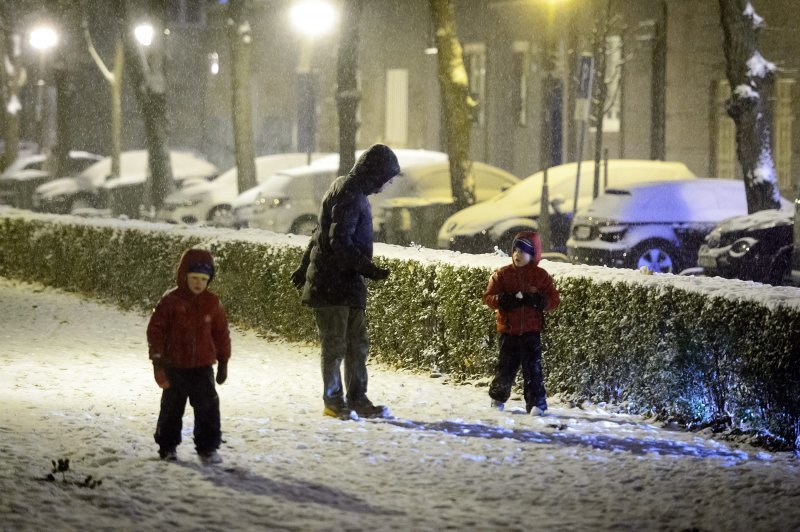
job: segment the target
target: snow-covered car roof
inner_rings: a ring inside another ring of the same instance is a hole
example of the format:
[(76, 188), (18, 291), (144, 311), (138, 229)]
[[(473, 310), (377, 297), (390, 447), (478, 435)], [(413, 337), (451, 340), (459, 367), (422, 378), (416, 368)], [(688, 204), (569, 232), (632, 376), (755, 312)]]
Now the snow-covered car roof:
[[(103, 184), (104, 188), (114, 188), (118, 186), (135, 184), (144, 182), (149, 174), (148, 152), (143, 150), (121, 153), (120, 164), (121, 177), (109, 180)], [(182, 180), (195, 177), (204, 178), (215, 175), (218, 171), (217, 167), (211, 163), (190, 152), (170, 151), (170, 161), (174, 180)], [(110, 174), (111, 160), (108, 158), (96, 164), (107, 163), (105, 176)], [(84, 174), (97, 166), (93, 164)], [(93, 176), (100, 170), (95, 169)]]
[(609, 188), (589, 205), (578, 213), (579, 216), (633, 223), (684, 222), (716, 222), (732, 216), (738, 216), (747, 212), (747, 203), (743, 181), (717, 178), (702, 178), (689, 180), (640, 183), (619, 187)]

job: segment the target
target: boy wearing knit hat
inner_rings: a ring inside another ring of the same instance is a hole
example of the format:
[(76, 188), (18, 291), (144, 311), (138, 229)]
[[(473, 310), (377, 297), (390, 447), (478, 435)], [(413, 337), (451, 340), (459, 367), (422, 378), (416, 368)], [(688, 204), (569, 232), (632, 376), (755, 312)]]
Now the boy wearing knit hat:
[(215, 389), (213, 364), (218, 363), (216, 383), (221, 385), (227, 380), (227, 365), (231, 352), (231, 347), (227, 317), (218, 297), (207, 289), (215, 274), (214, 262), (210, 252), (200, 249), (188, 249), (182, 254), (177, 271), (177, 287), (170, 290), (162, 297), (152, 314), (147, 329), (149, 356), (153, 364), (155, 380), (162, 389), (161, 407), (154, 436), (162, 459), (173, 462), (177, 459), (176, 448), (181, 441), (182, 418), (188, 398), (195, 412), (194, 441), (197, 452), (203, 462), (209, 464), (222, 462), (217, 452), (221, 442), (219, 398)]
[(483, 296), (483, 303), (496, 311), (496, 329), (500, 333), (499, 356), (494, 377), (489, 389), (493, 407), (502, 410), (510, 395), (518, 370), (522, 366), (524, 397), (528, 414), (542, 416), (547, 408), (546, 393), (543, 379), (541, 361), (542, 356), (541, 333), (544, 327), (544, 312), (555, 309), (560, 304), (560, 296), (550, 275), (538, 265), (541, 255), (541, 243), (538, 233), (531, 231), (523, 231), (516, 234), (512, 246), (512, 263), (497, 270), (491, 277)]

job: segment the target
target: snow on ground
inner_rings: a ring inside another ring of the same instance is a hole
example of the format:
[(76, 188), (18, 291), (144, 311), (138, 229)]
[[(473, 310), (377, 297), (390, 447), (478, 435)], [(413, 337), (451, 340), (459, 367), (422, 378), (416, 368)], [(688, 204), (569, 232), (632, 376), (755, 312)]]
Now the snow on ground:
[[(489, 409), (486, 388), (453, 385), (443, 380), (371, 365), (370, 397), (391, 406), (395, 419), (344, 421), (323, 417), (317, 347), (264, 339), (246, 331), (234, 331), (229, 381), (219, 388), (223, 419), (223, 466), (201, 467), (191, 445), (192, 415), (188, 407), (178, 464), (159, 461), (152, 438), (161, 392), (152, 380), (144, 333), (147, 317), (45, 287), (0, 278), (0, 529), (5, 530), (252, 530), (276, 528), (286, 530), (474, 530), (787, 530), (800, 528), (800, 460), (790, 453), (775, 453), (715, 440), (711, 434), (674, 431), (638, 417), (617, 414), (598, 408), (577, 409), (555, 404), (543, 419), (526, 416), (518, 396), (504, 413)], [(50, 459), (71, 458), (67, 480), (82, 481), (88, 474), (103, 481), (96, 489), (42, 480), (51, 471)]]

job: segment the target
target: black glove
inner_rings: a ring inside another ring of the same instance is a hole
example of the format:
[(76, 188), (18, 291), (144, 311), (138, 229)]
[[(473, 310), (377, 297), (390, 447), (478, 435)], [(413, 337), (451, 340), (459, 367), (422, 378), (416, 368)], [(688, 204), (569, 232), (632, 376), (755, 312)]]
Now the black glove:
[(378, 267), (374, 263), (370, 263), (363, 273), (364, 276), (370, 279), (377, 281), (385, 280), (390, 275), (390, 270)]
[(298, 290), (302, 290), (304, 287), (306, 279), (306, 271), (302, 265), (293, 271), (290, 277), (292, 283)]
[(223, 362), (221, 360), (218, 364), (216, 379), (216, 384), (222, 385), (226, 381), (227, 377), (227, 361)]
[(522, 299), (523, 304), (534, 308), (535, 309), (543, 311), (547, 305), (547, 296), (544, 294), (536, 292), (537, 293), (525, 292)]
[(514, 309), (519, 307), (523, 305), (522, 299), (517, 298), (514, 294), (507, 293), (503, 293), (498, 296), (498, 305), (500, 309), (506, 311)]

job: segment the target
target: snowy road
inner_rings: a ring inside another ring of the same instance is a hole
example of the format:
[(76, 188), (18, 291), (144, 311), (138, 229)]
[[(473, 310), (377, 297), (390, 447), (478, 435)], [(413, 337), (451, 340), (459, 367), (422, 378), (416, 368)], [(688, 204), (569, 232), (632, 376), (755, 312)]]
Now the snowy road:
[[(322, 417), (317, 347), (266, 340), (248, 332), (235, 331), (228, 383), (220, 387), (224, 434), (223, 467), (201, 468), (191, 446), (191, 415), (187, 416), (177, 465), (158, 461), (152, 437), (160, 393), (151, 377), (144, 336), (146, 317), (51, 289), (0, 279), (0, 530), (157, 530), (252, 530), (272, 528), (288, 530), (611, 530), (797, 530), (800, 526), (800, 460), (787, 453), (774, 453), (714, 440), (708, 435), (666, 430), (637, 417), (555, 406), (544, 419), (525, 416), (519, 399), (504, 413), (489, 410), (485, 388), (444, 384), (443, 380), (371, 366), (370, 397), (391, 406), (396, 420), (342, 421)], [(71, 458), (67, 480), (82, 481), (88, 474), (103, 481), (96, 489), (40, 480), (50, 472), (50, 459)]]

